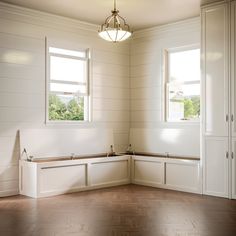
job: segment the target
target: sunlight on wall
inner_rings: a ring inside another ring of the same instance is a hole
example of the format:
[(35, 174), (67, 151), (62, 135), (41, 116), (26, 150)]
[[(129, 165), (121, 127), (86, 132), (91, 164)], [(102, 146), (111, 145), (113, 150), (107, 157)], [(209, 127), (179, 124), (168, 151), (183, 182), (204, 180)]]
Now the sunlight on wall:
[(160, 139), (167, 143), (176, 143), (180, 136), (180, 130), (176, 129), (163, 129), (162, 131), (161, 129), (160, 138)]
[(30, 53), (17, 51), (9, 50), (11, 51), (6, 52), (2, 57), (3, 61), (7, 62), (7, 63), (24, 64), (31, 64), (32, 60), (32, 55)]

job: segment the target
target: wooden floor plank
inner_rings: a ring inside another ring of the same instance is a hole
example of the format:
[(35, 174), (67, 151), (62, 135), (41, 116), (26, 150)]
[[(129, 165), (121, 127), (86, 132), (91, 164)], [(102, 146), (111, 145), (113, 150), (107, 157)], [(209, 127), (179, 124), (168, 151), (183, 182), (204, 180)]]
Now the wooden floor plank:
[(236, 236), (236, 201), (200, 195), (133, 185), (127, 185), (118, 187), (76, 193), (47, 198), (38, 199), (34, 199), (21, 196), (9, 197), (0, 199), (0, 236), (65, 236), (69, 235), (84, 236)]

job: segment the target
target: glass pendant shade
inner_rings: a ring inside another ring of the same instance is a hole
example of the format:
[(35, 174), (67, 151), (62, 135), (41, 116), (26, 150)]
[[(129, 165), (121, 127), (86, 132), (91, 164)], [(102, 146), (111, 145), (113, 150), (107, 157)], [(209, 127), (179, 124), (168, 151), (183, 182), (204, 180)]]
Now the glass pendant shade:
[(99, 31), (99, 36), (105, 40), (113, 42), (118, 42), (123, 41), (127, 39), (131, 36), (132, 33), (128, 24), (126, 24), (125, 19), (118, 14), (119, 12), (120, 11), (116, 10), (116, 5), (114, 0), (114, 9), (111, 16), (107, 17), (104, 24), (101, 25), (101, 29)]
[(123, 30), (115, 29), (107, 29), (103, 31), (101, 31), (99, 32), (99, 36), (105, 40), (114, 42), (123, 41), (127, 39), (131, 36), (131, 32)]

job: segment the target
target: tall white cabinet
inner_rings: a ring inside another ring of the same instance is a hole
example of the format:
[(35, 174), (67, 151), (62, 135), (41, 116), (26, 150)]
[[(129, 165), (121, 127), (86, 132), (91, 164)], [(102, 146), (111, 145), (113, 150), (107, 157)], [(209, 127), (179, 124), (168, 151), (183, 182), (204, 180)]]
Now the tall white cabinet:
[(232, 169), (231, 176), (231, 183), (232, 187), (231, 192), (231, 197), (236, 200), (236, 1), (231, 2), (231, 29), (230, 27), (231, 32), (231, 36), (230, 40), (231, 44), (230, 43), (231, 49), (230, 48), (231, 54), (231, 59), (230, 57), (231, 63), (231, 87), (230, 85), (231, 103), (232, 122), (231, 125), (231, 149), (233, 154), (232, 156), (231, 165)]
[(236, 164), (235, 160), (236, 146), (236, 126), (235, 122), (236, 102), (235, 96), (236, 92), (236, 85), (234, 72), (235, 64), (235, 54), (236, 10), (236, 1), (223, 1), (202, 7), (201, 18), (202, 16), (202, 139), (203, 173), (203, 193), (209, 195), (231, 198), (236, 198), (236, 183), (235, 178)]

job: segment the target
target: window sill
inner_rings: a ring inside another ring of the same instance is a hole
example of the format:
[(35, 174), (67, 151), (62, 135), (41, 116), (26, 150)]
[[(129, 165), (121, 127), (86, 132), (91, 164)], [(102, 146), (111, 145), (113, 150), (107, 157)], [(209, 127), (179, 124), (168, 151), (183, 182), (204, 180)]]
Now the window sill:
[(57, 125), (60, 126), (64, 126), (62, 125), (68, 126), (73, 125), (71, 126), (76, 126), (76, 125), (78, 126), (87, 125), (91, 123), (91, 121), (46, 121), (45, 124), (49, 126)]
[(198, 121), (163, 121), (163, 124), (171, 126), (200, 126), (200, 123), (202, 122)]

